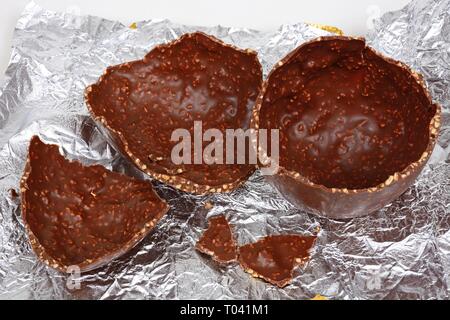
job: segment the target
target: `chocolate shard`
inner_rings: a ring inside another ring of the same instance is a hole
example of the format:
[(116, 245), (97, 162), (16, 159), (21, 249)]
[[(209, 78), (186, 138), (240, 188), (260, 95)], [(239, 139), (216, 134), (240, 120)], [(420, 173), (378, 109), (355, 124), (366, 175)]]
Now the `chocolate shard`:
[(253, 114), (252, 126), (257, 129), (279, 129), (281, 150), (278, 174), (266, 178), (291, 202), (302, 208), (309, 208), (311, 212), (339, 219), (345, 219), (368, 214), (383, 207), (403, 193), (416, 179), (431, 155), (436, 142), (440, 126), (440, 106), (434, 104), (421, 76), (402, 63), (386, 57), (371, 48), (360, 38), (334, 36), (320, 38), (301, 45), (276, 64), (264, 84)]
[(264, 279), (268, 282), (279, 287), (284, 287), (293, 279), (293, 271), (296, 266), (302, 265), (308, 261), (310, 256), (310, 250), (316, 241), (316, 236), (284, 235), (278, 235), (276, 236), (268, 236), (256, 242), (239, 247), (239, 262), (246, 272), (250, 273), (252, 276)]
[(212, 259), (220, 263), (228, 263), (236, 260), (237, 256), (237, 247), (231, 231), (230, 225), (223, 214), (209, 219), (209, 226), (196, 245), (196, 249), (201, 252), (210, 255)]
[(21, 180), (21, 202), (22, 214), (33, 250), (44, 263), (63, 272), (69, 272), (67, 267), (76, 266), (83, 272), (95, 269), (104, 265), (131, 249), (149, 233), (168, 209), (168, 205), (155, 193), (150, 183), (109, 171), (100, 165), (84, 166), (80, 162), (67, 160), (60, 154), (56, 145), (46, 145), (36, 136), (31, 139), (25, 171)]
[[(159, 45), (149, 52), (144, 59), (115, 66), (109, 67), (99, 81), (86, 89), (85, 98), (87, 106), (94, 119), (107, 129), (118, 147), (139, 169), (160, 181), (184, 191), (200, 194), (232, 191), (244, 182), (255, 170), (255, 164), (227, 164), (226, 159), (215, 159), (218, 154), (206, 148), (212, 141), (198, 141), (208, 129), (217, 129), (223, 136), (223, 155), (226, 155), (226, 129), (246, 129), (250, 128), (251, 112), (262, 85), (262, 69), (255, 52), (234, 47), (203, 33), (198, 32), (190, 34), (186, 34), (171, 43)], [(189, 132), (191, 141), (183, 140), (190, 148), (188, 152), (184, 149), (173, 149), (182, 143), (182, 139), (178, 136), (172, 140), (172, 134), (176, 129), (179, 134)], [(200, 151), (194, 147), (196, 138), (202, 148)], [(172, 150), (179, 158), (175, 162), (172, 156)], [(235, 143), (234, 155), (236, 160), (237, 143)], [(201, 121), (201, 128), (193, 123)], [(194, 127), (201, 136), (194, 135)], [(220, 144), (214, 144), (220, 149)], [(216, 141), (216, 134), (212, 140)]]

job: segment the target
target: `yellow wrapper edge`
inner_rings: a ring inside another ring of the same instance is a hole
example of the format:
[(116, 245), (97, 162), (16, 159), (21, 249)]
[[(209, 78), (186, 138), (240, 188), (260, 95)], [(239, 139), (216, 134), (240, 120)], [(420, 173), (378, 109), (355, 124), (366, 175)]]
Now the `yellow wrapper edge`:
[(307, 23), (310, 25), (316, 28), (324, 30), (329, 32), (334, 33), (341, 36), (344, 35), (344, 32), (340, 29), (336, 27), (324, 25), (312, 23)]

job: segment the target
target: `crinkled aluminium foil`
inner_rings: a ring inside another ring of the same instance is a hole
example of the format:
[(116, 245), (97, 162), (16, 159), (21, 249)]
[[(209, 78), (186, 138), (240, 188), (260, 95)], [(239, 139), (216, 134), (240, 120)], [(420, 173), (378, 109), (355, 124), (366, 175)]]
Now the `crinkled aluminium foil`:
[[(332, 299), (380, 299), (393, 298), (416, 299), (449, 299), (450, 293), (450, 0), (415, 1), (402, 10), (384, 15), (368, 37), (370, 44), (390, 56), (406, 62), (425, 76), (436, 101), (443, 105), (443, 127), (438, 145), (428, 166), (414, 185), (394, 203), (369, 216), (346, 221), (333, 221), (306, 214), (292, 206), (257, 173), (241, 188), (230, 194), (201, 197), (181, 193), (159, 183), (154, 183), (158, 191), (171, 204), (171, 210), (148, 237), (130, 252), (102, 269), (82, 275), (79, 289), (66, 285), (70, 279), (39, 262), (28, 244), (19, 207), (20, 198), (12, 196), (11, 189), (18, 189), (30, 137), (38, 133), (45, 142), (58, 144), (66, 156), (88, 164), (99, 163), (111, 169), (145, 179), (150, 179), (136, 170), (115, 150), (90, 119), (82, 97), (85, 87), (95, 81), (107, 66), (140, 58), (156, 44), (174, 39), (186, 32), (201, 30), (241, 47), (257, 49), (266, 74), (277, 60), (304, 41), (328, 33), (306, 24), (285, 25), (273, 32), (261, 32), (240, 28), (182, 26), (166, 20), (153, 20), (136, 23), (137, 28), (130, 28), (120, 23), (90, 16), (77, 16), (48, 11), (32, 3), (27, 6), (15, 30), (12, 56), (0, 94), (0, 298), (67, 299), (238, 299), (307, 299), (319, 294)], [(252, 278), (237, 265), (222, 267), (194, 250), (194, 245), (206, 226), (207, 217), (224, 212), (232, 224), (239, 243), (244, 244), (269, 234), (292, 233), (312, 234), (320, 225), (319, 238), (310, 262), (302, 269), (297, 269), (292, 283), (283, 290)], [(213, 209), (206, 209), (206, 202), (213, 203)]]

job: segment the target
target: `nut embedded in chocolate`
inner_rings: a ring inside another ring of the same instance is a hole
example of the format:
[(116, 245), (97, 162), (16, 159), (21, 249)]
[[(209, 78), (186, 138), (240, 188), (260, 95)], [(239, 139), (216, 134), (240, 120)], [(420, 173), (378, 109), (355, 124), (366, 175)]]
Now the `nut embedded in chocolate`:
[(209, 224), (208, 228), (204, 233), (196, 245), (196, 249), (201, 252), (210, 255), (212, 259), (220, 263), (228, 263), (236, 260), (237, 254), (237, 248), (229, 225), (224, 215), (219, 215), (209, 219)]
[(309, 260), (309, 252), (316, 240), (316, 236), (284, 235), (269, 236), (251, 244), (244, 245), (239, 248), (239, 261), (244, 270), (251, 274), (252, 276), (261, 278), (272, 284), (282, 287), (286, 286), (292, 280), (294, 267), (303, 264)]
[[(144, 59), (115, 66), (109, 67), (97, 83), (86, 89), (86, 103), (93, 117), (109, 130), (117, 145), (133, 162), (141, 170), (159, 180), (181, 190), (200, 194), (231, 191), (240, 185), (255, 169), (255, 165), (221, 164), (174, 164), (171, 158), (173, 147), (179, 142), (170, 140), (175, 129), (186, 129), (193, 135), (195, 121), (202, 121), (203, 132), (209, 129), (217, 129), (224, 135), (226, 129), (248, 129), (250, 125), (251, 112), (262, 85), (262, 69), (255, 52), (248, 50), (242, 50), (226, 44), (211, 36), (199, 32), (185, 35), (170, 43), (157, 46), (146, 55)], [(191, 153), (191, 163), (194, 163), (194, 152)], [(204, 147), (210, 142), (202, 142)], [(194, 143), (192, 138), (192, 151)]]
[(433, 103), (422, 78), (403, 64), (383, 56), (366, 45), (364, 39), (334, 36), (321, 38), (302, 45), (282, 59), (271, 72), (256, 103), (252, 124), (253, 128), (280, 129), (280, 167), (279, 174), (268, 178), (290, 201), (299, 206), (311, 208), (313, 212), (334, 218), (349, 218), (370, 213), (386, 205), (400, 195), (413, 183), (432, 153), (440, 125), (440, 107)]
[(150, 183), (109, 171), (100, 165), (84, 166), (80, 162), (67, 160), (60, 154), (56, 145), (46, 145), (36, 136), (31, 139), (26, 167), (21, 181), (22, 215), (26, 225), (32, 247), (39, 259), (54, 268), (64, 272), (71, 266), (78, 266), (81, 272), (97, 268), (111, 261), (133, 247), (149, 233), (168, 209), (168, 205), (154, 192)]

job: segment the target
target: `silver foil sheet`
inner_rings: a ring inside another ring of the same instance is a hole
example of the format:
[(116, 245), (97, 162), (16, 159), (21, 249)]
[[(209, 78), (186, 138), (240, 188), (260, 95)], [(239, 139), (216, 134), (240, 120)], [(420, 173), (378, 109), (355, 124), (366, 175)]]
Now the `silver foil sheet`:
[[(449, 299), (450, 293), (450, 0), (426, 0), (413, 2), (400, 11), (389, 13), (376, 21), (374, 29), (368, 36), (370, 44), (388, 55), (406, 62), (425, 76), (435, 100), (444, 106), (442, 131), (438, 145), (428, 166), (414, 185), (394, 203), (369, 216), (346, 221), (333, 221), (306, 214), (292, 206), (257, 173), (241, 188), (230, 194), (201, 197), (178, 192), (160, 183), (154, 183), (158, 191), (171, 204), (171, 210), (148, 237), (130, 252), (102, 269), (81, 275), (79, 289), (67, 285), (72, 279), (47, 267), (38, 261), (27, 240), (19, 207), (20, 198), (12, 195), (11, 188), (17, 191), (31, 135), (39, 134), (45, 142), (59, 144), (63, 153), (70, 159), (78, 159), (86, 164), (99, 163), (108, 168), (146, 179), (150, 179), (132, 167), (112, 146), (89, 117), (83, 98), (84, 87), (96, 81), (107, 66), (140, 58), (157, 44), (172, 40), (187, 32), (201, 30), (241, 47), (257, 50), (266, 75), (276, 61), (304, 41), (328, 33), (305, 24), (284, 25), (272, 33), (238, 28), (182, 26), (163, 19), (138, 22), (136, 30), (117, 22), (90, 16), (78, 16), (47, 11), (33, 3), (28, 5), (18, 22), (14, 37), (12, 57), (0, 89), (0, 298), (71, 299), (307, 299), (319, 294), (332, 299)], [(224, 212), (232, 224), (239, 244), (247, 243), (266, 235), (289, 233), (309, 234), (320, 228), (319, 237), (310, 261), (303, 269), (297, 269), (292, 284), (282, 290), (251, 277), (236, 264), (222, 267), (195, 251), (194, 246), (207, 224), (207, 218)], [(213, 203), (213, 209), (207, 209), (206, 202)]]

